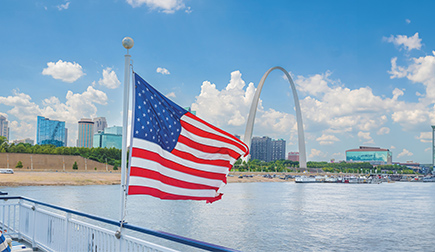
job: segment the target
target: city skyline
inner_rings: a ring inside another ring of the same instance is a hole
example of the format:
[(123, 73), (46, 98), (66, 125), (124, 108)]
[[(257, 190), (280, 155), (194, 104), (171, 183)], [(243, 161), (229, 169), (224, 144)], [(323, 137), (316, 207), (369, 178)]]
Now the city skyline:
[[(64, 121), (68, 129), (68, 146), (74, 146), (77, 139), (77, 120), (105, 116), (112, 125), (121, 125), (123, 67), (125, 50), (121, 45), (122, 37), (129, 36), (135, 40), (135, 46), (130, 50), (136, 71), (160, 91), (180, 105), (192, 108), (199, 117), (231, 133), (243, 136), (250, 104), (261, 77), (270, 67), (281, 66), (290, 72), (297, 88), (305, 131), (308, 161), (345, 160), (344, 151), (362, 146), (374, 146), (391, 149), (394, 161), (432, 163), (432, 132), (431, 125), (435, 125), (435, 97), (431, 91), (435, 86), (435, 37), (431, 25), (435, 20), (431, 12), (435, 3), (425, 2), (425, 8), (414, 2), (372, 1), (343, 3), (317, 1), (302, 3), (252, 1), (248, 4), (236, 1), (203, 2), (178, 0), (173, 2), (136, 0), (111, 2), (99, 1), (64, 1), (57, 4), (41, 2), (19, 2), (7, 0), (0, 3), (0, 19), (4, 25), (0, 30), (11, 39), (0, 41), (3, 51), (0, 65), (3, 71), (0, 77), (0, 114), (8, 119), (11, 140), (35, 137), (37, 115)], [(286, 152), (298, 152), (294, 103), (289, 85), (282, 73), (274, 72), (268, 77), (261, 95), (253, 136), (267, 136), (287, 141)]]

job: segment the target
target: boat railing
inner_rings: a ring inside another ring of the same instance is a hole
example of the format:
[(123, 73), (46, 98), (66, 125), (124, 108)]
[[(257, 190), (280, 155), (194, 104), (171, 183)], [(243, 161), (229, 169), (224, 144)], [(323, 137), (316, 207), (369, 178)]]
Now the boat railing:
[(173, 246), (177, 248), (188, 246), (192, 249), (195, 248), (208, 251), (237, 251), (225, 247), (164, 232), (144, 228), (126, 223), (123, 224), (123, 230), (128, 230), (128, 233), (123, 231), (121, 236), (119, 230), (120, 222), (113, 220), (65, 208), (24, 197), (18, 196), (0, 196), (0, 227), (2, 232), (6, 235), (12, 238), (25, 241), (31, 245), (35, 250), (37, 248), (43, 251), (130, 251), (178, 251), (167, 247), (163, 246), (147, 241), (142, 238), (137, 238), (145, 235), (157, 237), (167, 241), (175, 242)]

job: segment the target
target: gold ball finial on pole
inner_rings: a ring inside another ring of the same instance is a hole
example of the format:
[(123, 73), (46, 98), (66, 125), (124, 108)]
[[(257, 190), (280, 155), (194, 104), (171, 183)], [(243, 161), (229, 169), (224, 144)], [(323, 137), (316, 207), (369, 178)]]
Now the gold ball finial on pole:
[(134, 45), (134, 40), (130, 37), (126, 37), (122, 40), (122, 44), (127, 50), (132, 48)]

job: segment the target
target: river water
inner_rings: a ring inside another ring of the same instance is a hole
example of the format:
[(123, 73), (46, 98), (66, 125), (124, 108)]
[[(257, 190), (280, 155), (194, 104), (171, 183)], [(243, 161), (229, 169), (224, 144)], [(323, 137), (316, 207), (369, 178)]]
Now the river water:
[[(402, 182), (375, 184), (297, 184), (293, 182), (281, 183), (232, 183), (225, 186), (222, 200), (210, 204), (192, 201), (165, 201), (146, 196), (129, 196), (127, 202), (127, 215), (126, 219), (129, 223), (151, 229), (164, 231), (244, 251), (435, 251), (435, 183)], [(6, 188), (0, 186), (0, 191), (7, 191), (11, 196), (20, 195), (57, 205), (112, 219), (119, 219), (120, 186), (99, 186), (51, 186)]]

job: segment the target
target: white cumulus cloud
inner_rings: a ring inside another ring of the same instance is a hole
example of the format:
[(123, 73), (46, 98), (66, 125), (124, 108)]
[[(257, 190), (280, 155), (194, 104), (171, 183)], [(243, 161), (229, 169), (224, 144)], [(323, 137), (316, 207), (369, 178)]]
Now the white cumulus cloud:
[(144, 4), (148, 6), (151, 10), (156, 10), (161, 11), (164, 13), (170, 14), (181, 9), (184, 9), (185, 7), (183, 0), (127, 0), (127, 3), (131, 5), (133, 8), (142, 6)]
[(421, 131), (420, 136), (415, 137), (421, 141), (421, 142), (426, 143), (431, 143), (432, 141), (432, 132), (422, 132)]
[(29, 138), (35, 140), (35, 135), (36, 129), (34, 124), (23, 121), (17, 122), (19, 121), (13, 121), (9, 123), (9, 128), (12, 129), (10, 133), (10, 138), (15, 140), (16, 139), (22, 139)]
[(161, 73), (163, 75), (168, 75), (170, 74), (169, 70), (168, 70), (165, 68), (158, 67), (156, 70), (157, 73)]
[(331, 75), (331, 72), (327, 72), (323, 74), (317, 74), (312, 76), (306, 77), (302, 76), (298, 76), (295, 82), (297, 84), (298, 90), (312, 95), (314, 96), (328, 92), (330, 89), (327, 82), (331, 82), (331, 80), (327, 78)]
[(66, 2), (65, 4), (57, 5), (58, 10), (60, 11), (68, 9), (69, 7), (70, 2)]
[(378, 135), (382, 135), (389, 134), (390, 130), (388, 127), (384, 127), (380, 128), (377, 132)]
[(331, 135), (322, 134), (322, 136), (317, 138), (316, 141), (318, 141), (320, 145), (329, 145), (333, 144), (337, 141), (341, 141), (336, 137), (337, 136)]
[(406, 149), (403, 149), (402, 152), (397, 155), (397, 159), (398, 158), (405, 156), (413, 156), (413, 153)]
[(117, 77), (116, 73), (111, 68), (107, 67), (107, 68), (103, 70), (103, 79), (99, 79), (98, 83), (101, 85), (106, 87), (110, 89), (114, 89), (120, 86), (121, 83), (120, 82)]
[(197, 111), (198, 116), (207, 120), (211, 123), (218, 126), (231, 125), (240, 126), (244, 124), (255, 92), (255, 88), (253, 83), (250, 83), (246, 89), (244, 80), (241, 78), (242, 74), (238, 71), (231, 72), (231, 79), (224, 90), (218, 90), (215, 85), (208, 81), (204, 81), (201, 87), (201, 92), (196, 98), (196, 102), (192, 104), (192, 110)]
[(315, 149), (311, 149), (311, 151), (308, 157), (311, 158), (322, 157), (326, 157), (326, 154), (320, 150)]
[(414, 36), (409, 37), (405, 35), (395, 35), (397, 36), (392, 35), (389, 37), (384, 37), (383, 40), (394, 44), (399, 47), (403, 46), (407, 51), (414, 49), (420, 50), (422, 45), (421, 43), (422, 39), (419, 38), (418, 32), (413, 35)]
[(65, 61), (60, 60), (57, 62), (48, 62), (47, 64), (47, 68), (44, 68), (42, 72), (43, 75), (49, 75), (53, 77), (55, 79), (59, 79), (65, 82), (72, 83), (85, 74), (83, 71), (81, 66), (77, 63), (73, 63)]
[(359, 131), (361, 132), (357, 132), (359, 133), (357, 134), (360, 139), (360, 140), (364, 141), (365, 140), (364, 144), (374, 144), (374, 141), (370, 135), (370, 132), (365, 132)]
[(171, 98), (175, 98), (176, 96), (177, 95), (173, 92), (171, 92), (167, 94), (166, 97)]

